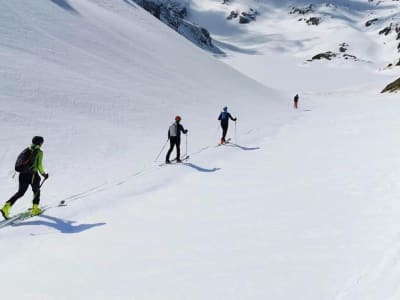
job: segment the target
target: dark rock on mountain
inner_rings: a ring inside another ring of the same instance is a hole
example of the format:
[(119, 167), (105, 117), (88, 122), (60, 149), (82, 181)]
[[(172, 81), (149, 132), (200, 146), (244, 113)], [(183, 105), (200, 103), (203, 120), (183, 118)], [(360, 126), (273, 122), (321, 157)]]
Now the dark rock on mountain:
[(237, 11), (231, 11), (230, 14), (226, 19), (229, 20), (236, 18), (239, 16), (239, 12)]
[(311, 60), (318, 60), (325, 59), (330, 60), (335, 57), (336, 57), (336, 54), (330, 51), (326, 51), (328, 52), (321, 53), (314, 56), (313, 56)]
[(397, 33), (397, 39), (400, 39), (400, 24), (392, 23), (390, 23), (390, 25), (386, 27), (379, 31), (379, 34), (382, 35), (382, 34), (387, 35), (391, 34), (393, 32)]
[(289, 13), (290, 14), (295, 14), (304, 15), (306, 14), (314, 11), (314, 6), (311, 4), (302, 8), (296, 7), (292, 7)]
[(381, 92), (381, 93), (390, 92), (396, 92), (400, 90), (400, 78), (391, 83), (386, 86)]
[(348, 54), (343, 54), (343, 58), (347, 60), (350, 60), (359, 61), (359, 60), (356, 56)]
[(224, 54), (221, 50), (213, 44), (212, 39), (207, 29), (192, 23), (184, 19), (187, 15), (187, 9), (183, 4), (177, 1), (171, 0), (135, 0), (138, 5), (139, 5), (173, 29), (178, 32), (197, 45), (202, 48), (217, 54)]
[(348, 50), (348, 46), (350, 46), (346, 43), (344, 42), (340, 44), (339, 45), (339, 51), (342, 53), (346, 52)]
[(309, 25), (314, 25), (318, 26), (320, 23), (321, 19), (317, 17), (310, 17), (310, 18), (306, 20), (306, 23)]
[(380, 19), (377, 18), (373, 18), (375, 19), (368, 20), (365, 24), (366, 27), (368, 27), (372, 25)]
[(242, 12), (239, 17), (239, 23), (242, 24), (246, 24), (256, 20), (256, 16), (258, 13), (257, 11), (251, 8), (250, 9), (248, 12)]

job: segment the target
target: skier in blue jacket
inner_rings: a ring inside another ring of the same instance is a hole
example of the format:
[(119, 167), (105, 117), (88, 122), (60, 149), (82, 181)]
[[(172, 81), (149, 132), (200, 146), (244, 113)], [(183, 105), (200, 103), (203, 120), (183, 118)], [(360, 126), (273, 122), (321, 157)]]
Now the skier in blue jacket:
[(237, 118), (233, 118), (231, 114), (228, 112), (228, 108), (226, 107), (224, 107), (218, 118), (218, 120), (220, 120), (222, 131), (221, 145), (222, 143), (223, 145), (226, 141), (225, 140), (228, 128), (229, 123), (229, 119), (230, 119), (236, 122), (237, 120)]

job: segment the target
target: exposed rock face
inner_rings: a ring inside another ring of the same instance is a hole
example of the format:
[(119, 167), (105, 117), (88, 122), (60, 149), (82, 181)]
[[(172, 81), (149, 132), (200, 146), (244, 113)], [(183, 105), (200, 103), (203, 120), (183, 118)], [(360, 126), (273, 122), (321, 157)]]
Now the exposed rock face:
[(166, 24), (200, 47), (217, 54), (224, 54), (221, 50), (213, 44), (212, 39), (208, 31), (204, 28), (194, 24), (184, 19), (187, 15), (187, 9), (182, 3), (172, 0), (135, 0), (138, 5), (139, 5)]
[[(302, 8), (296, 7), (292, 7), (290, 11), (289, 10), (289, 14), (296, 15), (296, 14), (301, 15), (305, 15), (311, 13), (315, 11), (315, 8), (313, 4), (311, 4)], [(297, 21), (304, 21), (309, 25), (314, 25), (316, 26), (320, 24), (321, 20), (321, 18), (319, 17), (310, 17), (308, 18), (301, 18)]]
[(368, 20), (365, 24), (366, 27), (368, 27), (372, 25), (378, 21), (380, 19), (376, 18), (373, 18), (375, 19)]
[(342, 53), (346, 52), (348, 49), (349, 45), (347, 43), (343, 42), (344, 43), (339, 44), (339, 51)]
[(316, 54), (318, 55), (313, 56), (311, 60), (319, 60), (323, 59), (332, 60), (332, 58), (336, 57), (336, 54), (330, 51), (327, 51), (327, 52)]
[(229, 20), (239, 17), (239, 12), (237, 11), (231, 11), (230, 14), (226, 19)]
[(392, 33), (393, 32), (397, 33), (397, 39), (400, 39), (400, 24), (392, 23), (390, 23), (390, 25), (384, 28), (380, 31), (379, 32), (380, 35), (385, 34), (383, 35), (388, 35)]
[(246, 24), (251, 22), (252, 21), (256, 20), (257, 11), (253, 10), (255, 9), (249, 8), (251, 9), (247, 12), (242, 12), (240, 16), (239, 17), (239, 23), (242, 24)]
[(344, 59), (348, 60), (352, 59), (351, 60), (357, 61), (359, 60), (356, 56), (348, 54), (344, 54), (343, 57)]
[(400, 91), (400, 78), (396, 80), (385, 87), (381, 92), (381, 93), (390, 92), (395, 92)]
[(313, 25), (318, 26), (320, 23), (321, 19), (317, 17), (310, 17), (310, 18), (306, 20), (306, 23), (309, 25)]
[(296, 7), (292, 7), (289, 13), (290, 14), (295, 14), (304, 15), (310, 13), (310, 12), (314, 12), (314, 6), (311, 4), (302, 8)]
[[(387, 26), (381, 30), (379, 32), (380, 35), (384, 35), (386, 36), (391, 34), (394, 33), (396, 34), (396, 40), (400, 40), (400, 23), (389, 23), (391, 24)], [(397, 47), (398, 51), (399, 53), (400, 51), (400, 42)]]
[(239, 18), (239, 23), (242, 24), (247, 24), (251, 22), (256, 20), (256, 17), (258, 13), (257, 11), (251, 8), (250, 7), (249, 11), (244, 11), (240, 13), (238, 10), (235, 10), (231, 11), (230, 15), (225, 19), (230, 20), (238, 18)]
[(339, 44), (339, 52), (328, 51), (326, 52), (320, 53), (314, 56), (309, 60), (307, 61), (311, 62), (317, 60), (325, 59), (327, 60), (331, 60), (335, 58), (340, 59), (351, 60), (355, 61), (359, 61), (361, 60), (354, 55), (353, 55), (346, 53), (348, 50), (349, 44), (343, 42)]

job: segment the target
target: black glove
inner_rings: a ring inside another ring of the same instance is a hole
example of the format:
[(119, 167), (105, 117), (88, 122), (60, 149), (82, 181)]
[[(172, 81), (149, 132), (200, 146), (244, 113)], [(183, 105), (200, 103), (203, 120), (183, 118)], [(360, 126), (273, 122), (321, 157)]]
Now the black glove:
[(49, 174), (48, 173), (44, 173), (46, 174), (43, 174), (44, 179), (48, 179), (49, 178)]
[(236, 123), (237, 119), (237, 118), (235, 118), (234, 120)]
[(184, 131), (184, 134), (187, 134), (188, 132), (188, 130), (186, 128)]

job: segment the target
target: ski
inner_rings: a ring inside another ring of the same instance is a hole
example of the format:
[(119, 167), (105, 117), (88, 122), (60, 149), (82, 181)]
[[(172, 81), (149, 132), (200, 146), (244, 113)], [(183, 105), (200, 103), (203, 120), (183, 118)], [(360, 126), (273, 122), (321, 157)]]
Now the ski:
[[(184, 156), (181, 160), (181, 162), (188, 160), (190, 156), (188, 155)], [(170, 161), (173, 162), (178, 163), (180, 162), (177, 162), (176, 158)]]
[(48, 207), (41, 207), (42, 211), (40, 214), (33, 216), (31, 214), (31, 209), (28, 209), (28, 210), (17, 214), (9, 218), (2, 221), (0, 221), (0, 228), (3, 228), (9, 225), (12, 225), (26, 220), (33, 217), (38, 216), (42, 214), (46, 211)]
[[(172, 164), (179, 164), (180, 162), (177, 162), (176, 158), (174, 159), (173, 159), (169, 162), (171, 163), (166, 163), (166, 162), (159, 164), (160, 167)], [(187, 155), (181, 159), (181, 162), (184, 162), (188, 160), (190, 157), (191, 156)]]
[(217, 144), (217, 147), (222, 145), (229, 144), (231, 140), (231, 138), (229, 138), (223, 143), (221, 143)]
[(18, 214), (13, 216), (7, 219), (5, 219), (2, 221), (0, 221), (0, 228), (2, 228), (12, 224), (21, 217), (24, 213), (20, 213)]

